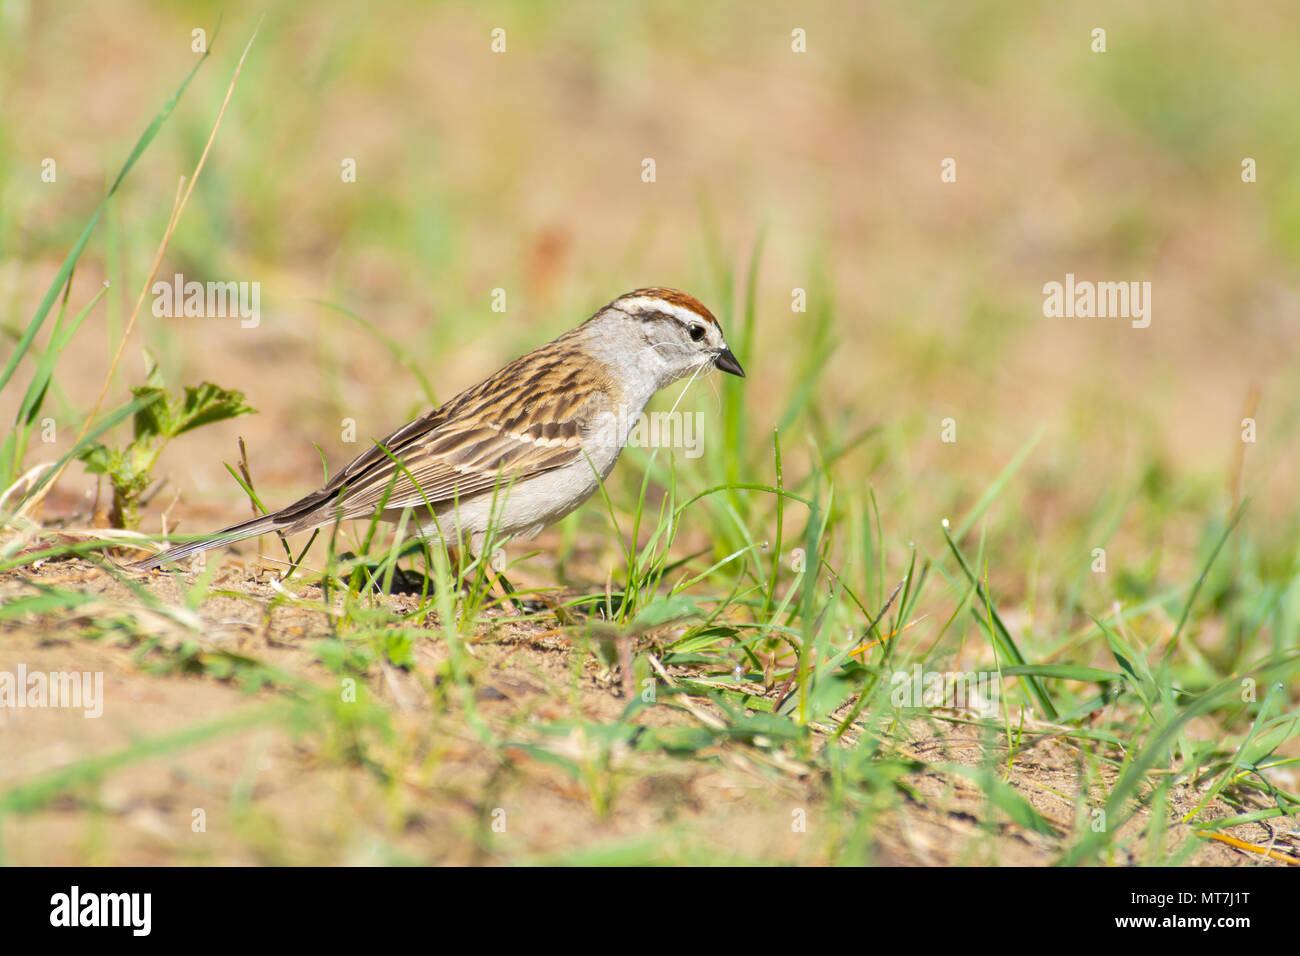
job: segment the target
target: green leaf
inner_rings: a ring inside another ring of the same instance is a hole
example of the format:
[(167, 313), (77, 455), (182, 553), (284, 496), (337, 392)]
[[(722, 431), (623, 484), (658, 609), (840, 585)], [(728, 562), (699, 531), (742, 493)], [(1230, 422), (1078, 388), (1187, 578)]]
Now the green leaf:
[(648, 727), (636, 741), (635, 748), (640, 751), (661, 751), (672, 754), (693, 754), (716, 743), (718, 733), (711, 729), (700, 727)]
[(682, 618), (699, 615), (699, 609), (692, 598), (686, 595), (680, 594), (658, 599), (641, 609), (635, 616), (629, 628), (633, 633), (642, 632)]
[(205, 425), (234, 418), (257, 411), (245, 403), (243, 393), (236, 390), (226, 390), (208, 381), (197, 387), (186, 386), (184, 402), (173, 431), (168, 434), (172, 437)]
[(54, 468), (48, 470), (24, 496), (25, 500), (38, 492), (51, 478), (65, 462), (77, 459), (88, 446), (93, 445), (99, 436), (140, 410), (142, 399), (136, 400), (112, 412), (86, 435), (56, 463)]
[(669, 648), (674, 658), (680, 658), (708, 648), (724, 646), (724, 643), (735, 639), (737, 632), (735, 628), (715, 625), (706, 627), (697, 631), (693, 629), (684, 634), (682, 638), (670, 645)]
[(1289, 715), (1279, 718), (1270, 726), (1265, 729), (1243, 749), (1239, 758), (1239, 764), (1254, 768), (1261, 762), (1271, 756), (1279, 746), (1300, 732), (1300, 716)]
[(398, 631), (386, 633), (384, 640), (386, 657), (393, 665), (407, 670), (415, 665), (413, 643), (409, 635)]
[(20, 619), (28, 615), (46, 615), (61, 612), (65, 613), (85, 604), (99, 600), (98, 595), (41, 587), (41, 593), (34, 595), (24, 595), (8, 598), (0, 607), (0, 620), (11, 620)]
[(134, 438), (136, 442), (169, 434), (174, 416), (171, 399), (163, 388), (152, 385), (132, 387), (131, 392), (138, 399), (150, 399), (150, 403), (140, 409), (135, 415), (133, 421)]
[(97, 442), (79, 451), (76, 458), (86, 464), (87, 471), (93, 474), (105, 474), (110, 472), (112, 465), (113, 453), (107, 446)]
[(1130, 646), (1120, 635), (1104, 625), (1100, 619), (1092, 618), (1105, 637), (1112, 654), (1128, 681), (1150, 712), (1159, 695), (1154, 678), (1142, 655)]

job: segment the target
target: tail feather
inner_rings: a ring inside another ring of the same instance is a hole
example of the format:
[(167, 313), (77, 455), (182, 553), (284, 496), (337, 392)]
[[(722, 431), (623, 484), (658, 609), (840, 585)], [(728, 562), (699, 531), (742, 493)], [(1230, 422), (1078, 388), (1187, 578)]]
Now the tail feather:
[(289, 524), (277, 513), (251, 519), (216, 532), (208, 538), (176, 546), (156, 555), (135, 563), (131, 567), (135, 570), (144, 571), (161, 567), (166, 564), (174, 564), (192, 555), (277, 530), (288, 530)]

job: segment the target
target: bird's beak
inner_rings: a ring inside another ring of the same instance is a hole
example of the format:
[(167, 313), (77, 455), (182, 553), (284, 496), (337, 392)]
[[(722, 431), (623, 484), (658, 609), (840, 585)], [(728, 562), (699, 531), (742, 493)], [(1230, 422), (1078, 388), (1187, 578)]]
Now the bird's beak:
[(745, 372), (732, 352), (728, 348), (724, 348), (715, 357), (714, 363), (717, 368), (725, 372), (741, 377), (745, 377)]

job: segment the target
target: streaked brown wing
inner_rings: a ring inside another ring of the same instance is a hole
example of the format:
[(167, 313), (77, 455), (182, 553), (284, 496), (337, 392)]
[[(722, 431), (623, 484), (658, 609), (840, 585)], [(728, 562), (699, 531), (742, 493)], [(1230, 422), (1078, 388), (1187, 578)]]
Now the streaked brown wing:
[(571, 463), (583, 457), (582, 439), (610, 383), (602, 378), (574, 373), (575, 368), (590, 367), (570, 354), (553, 350), (551, 354), (525, 356), (474, 388), (398, 430), (348, 464), (321, 489), (284, 509), (279, 515), (304, 529), (319, 524), (320, 511), (337, 509), (341, 489), (343, 517), (351, 518), (371, 515), (382, 501), (386, 509), (443, 506)]
[(359, 475), (343, 499), (348, 513), (369, 514), (383, 501), (386, 509), (451, 503), (500, 486), (503, 490), (513, 482), (568, 464), (582, 457), (581, 435), (582, 425), (576, 418), (547, 425), (552, 437), (543, 437), (530, 429), (524, 433), (506, 431), (500, 427), (444, 428), (399, 456), (403, 466), (399, 468), (387, 455)]

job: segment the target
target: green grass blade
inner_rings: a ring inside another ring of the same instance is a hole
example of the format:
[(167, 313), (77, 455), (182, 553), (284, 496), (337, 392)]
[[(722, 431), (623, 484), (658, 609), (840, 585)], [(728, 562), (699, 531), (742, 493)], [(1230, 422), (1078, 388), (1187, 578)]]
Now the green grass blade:
[[(108, 202), (174, 110), (180, 98), (199, 69), (210, 54), (212, 43), (139, 138), (120, 171), (53, 279), (46, 293), (0, 375), (0, 391), (5, 387), (45, 321), (59, 291), (68, 281), (77, 262), (84, 250)], [(213, 41), (217, 38), (214, 30)]]

